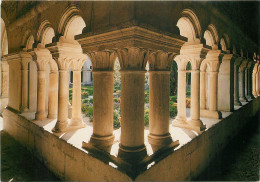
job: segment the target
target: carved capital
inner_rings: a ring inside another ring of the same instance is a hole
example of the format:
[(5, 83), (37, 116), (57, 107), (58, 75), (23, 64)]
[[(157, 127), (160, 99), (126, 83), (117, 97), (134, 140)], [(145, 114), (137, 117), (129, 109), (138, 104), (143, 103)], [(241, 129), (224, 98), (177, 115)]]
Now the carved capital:
[(200, 67), (200, 65), (202, 61), (202, 59), (197, 57), (193, 57), (192, 55), (179, 55), (173, 60), (175, 60), (178, 66), (178, 70), (180, 71), (181, 70), (186, 70), (187, 63), (190, 62), (192, 67), (192, 70), (198, 70)]
[(99, 71), (104, 70), (108, 71), (113, 70), (114, 64), (116, 57), (116, 55), (114, 51), (97, 51), (93, 52), (89, 52), (87, 53), (91, 60), (92, 61), (93, 71)]
[(147, 52), (148, 50), (146, 49), (134, 47), (128, 47), (130, 48), (126, 48), (118, 49), (116, 50), (121, 67), (121, 70), (145, 70), (145, 68), (147, 61)]
[(28, 69), (28, 62), (31, 61), (32, 61), (32, 57), (28, 52), (20, 51), (22, 52), (11, 54), (9, 54), (4, 57), (7, 61), (10, 66), (11, 64), (13, 68), (16, 69)]
[(176, 55), (175, 53), (170, 53), (162, 51), (155, 51), (153, 52), (149, 52), (148, 58), (149, 66), (149, 70), (151, 71), (155, 71), (162, 70), (169, 71), (171, 68), (171, 64), (173, 60)]
[(243, 59), (241, 63), (239, 68), (239, 72), (242, 71), (244, 71), (246, 69), (248, 62), (246, 59)]
[(29, 52), (33, 58), (33, 61), (35, 61), (38, 67), (39, 72), (41, 70), (46, 70), (46, 66), (52, 59), (52, 55), (51, 55), (49, 50), (45, 48), (42, 44), (38, 44), (36, 49), (35, 47), (33, 50)]
[(79, 71), (81, 70), (83, 65), (87, 58), (87, 56), (83, 54), (81, 55), (83, 56), (78, 57), (74, 57), (71, 59), (71, 63), (70, 66), (72, 67), (73, 71)]

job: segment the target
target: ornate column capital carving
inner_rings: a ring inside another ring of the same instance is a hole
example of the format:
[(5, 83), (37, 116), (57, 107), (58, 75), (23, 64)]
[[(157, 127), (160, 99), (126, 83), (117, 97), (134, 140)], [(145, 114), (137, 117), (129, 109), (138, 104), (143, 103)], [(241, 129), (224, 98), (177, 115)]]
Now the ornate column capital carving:
[(171, 67), (171, 64), (173, 60), (176, 55), (175, 53), (171, 53), (162, 51), (152, 51), (154, 52), (149, 52), (148, 56), (149, 68), (150, 71), (170, 71)]
[(210, 49), (202, 44), (194, 44), (190, 45), (183, 45), (180, 51), (180, 55), (178, 55), (175, 59), (178, 65), (178, 69), (181, 70), (186, 70), (186, 66), (188, 62), (191, 62), (192, 68), (192, 70), (197, 70), (200, 68), (201, 62), (205, 59), (207, 54)]
[(116, 54), (117, 52), (118, 57), (121, 67), (121, 71), (127, 70), (131, 70), (144, 71), (147, 61), (147, 57), (148, 49), (141, 48), (135, 47), (128, 47), (126, 48), (116, 49)]
[(45, 48), (42, 44), (38, 44), (37, 47), (38, 48), (35, 48), (31, 51), (29, 52), (33, 59), (33, 61), (35, 61), (37, 65), (38, 69), (38, 71), (42, 71), (46, 70), (46, 66), (52, 59), (52, 55), (51, 55), (49, 50)]
[(248, 62), (247, 59), (243, 58), (242, 62), (241, 63), (239, 68), (239, 72), (242, 71), (244, 71), (247, 67)]
[(114, 64), (116, 57), (115, 51), (92, 51), (87, 53), (91, 60), (92, 61), (93, 71), (112, 71), (114, 66)]
[(16, 67), (18, 68), (16, 69), (28, 69), (28, 65), (29, 61), (32, 61), (32, 57), (28, 52), (22, 51), (21, 52), (10, 54), (4, 56), (4, 59), (8, 61), (7, 62), (10, 66), (10, 64)]

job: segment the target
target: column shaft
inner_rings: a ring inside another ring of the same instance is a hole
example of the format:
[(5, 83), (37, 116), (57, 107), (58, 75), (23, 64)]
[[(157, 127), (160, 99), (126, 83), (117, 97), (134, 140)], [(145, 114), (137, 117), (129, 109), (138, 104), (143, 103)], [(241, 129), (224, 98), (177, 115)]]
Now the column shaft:
[(144, 144), (144, 94), (145, 72), (143, 71), (121, 71), (121, 104), (120, 102), (121, 110), (121, 140), (119, 154), (120, 158), (125, 158), (125, 160), (130, 159), (132, 160), (128, 162), (133, 162), (133, 159), (138, 160), (142, 158), (146, 155), (146, 150)]
[(260, 92), (259, 91), (259, 74), (260, 73), (256, 72), (256, 95), (258, 96)]
[(106, 150), (109, 150), (112, 145), (114, 141), (113, 128), (113, 87), (114, 82), (113, 71), (93, 71), (93, 134), (91, 137), (90, 142), (94, 144), (96, 146), (100, 148), (102, 148)]
[(4, 97), (8, 97), (9, 83), (9, 78), (8, 80), (9, 76), (9, 72), (5, 71), (3, 71), (2, 74), (2, 79), (1, 77), (2, 81), (1, 79), (2, 85), (2, 89), (1, 87), (2, 91), (1, 96)]
[(173, 141), (169, 132), (169, 106), (170, 84), (170, 71), (149, 71), (150, 75), (149, 76), (149, 133), (150, 131), (148, 138), (149, 142), (151, 145), (154, 151), (166, 145), (170, 144)]
[(22, 111), (28, 111), (28, 70), (26, 69), (24, 70), (22, 70)]
[(247, 101), (245, 97), (245, 70), (244, 70), (240, 72), (239, 73), (240, 90), (240, 100), (244, 102), (246, 102)]
[(239, 100), (239, 82), (238, 75), (239, 77), (238, 73), (239, 74), (238, 70), (238, 66), (236, 65), (234, 65), (234, 105), (239, 106), (241, 106), (242, 105)]
[(46, 74), (45, 70), (41, 70), (39, 71), (38, 72), (38, 88), (37, 105), (36, 120), (42, 120), (46, 118), (45, 105), (45, 83), (46, 77), (45, 72)]
[(203, 72), (200, 72), (200, 108), (201, 110), (205, 110), (206, 108), (206, 93), (205, 80), (205, 76), (206, 72), (205, 71), (201, 71)]
[(49, 76), (49, 95), (48, 112), (48, 118), (52, 119), (57, 118), (58, 101), (58, 73), (57, 71), (55, 72), (51, 72)]
[(83, 126), (81, 112), (81, 71), (79, 70), (74, 70), (73, 73), (73, 87), (72, 104), (72, 116), (70, 125), (73, 126)]
[(178, 80), (177, 97), (177, 115), (176, 120), (182, 122), (182, 121), (186, 121), (186, 71), (180, 70), (178, 70)]
[(68, 71), (66, 70), (59, 70), (59, 83), (58, 102), (58, 115), (57, 122), (54, 129), (52, 130), (55, 132), (60, 132), (65, 131), (68, 125), (68, 104), (69, 90), (68, 85), (69, 87), (68, 80)]
[(194, 122), (198, 122), (199, 126), (201, 124), (200, 117), (200, 74), (199, 70), (192, 70), (191, 73), (191, 120)]
[(210, 91), (209, 98), (209, 110), (212, 111), (217, 111), (217, 88), (218, 72), (210, 72), (210, 80), (209, 93)]

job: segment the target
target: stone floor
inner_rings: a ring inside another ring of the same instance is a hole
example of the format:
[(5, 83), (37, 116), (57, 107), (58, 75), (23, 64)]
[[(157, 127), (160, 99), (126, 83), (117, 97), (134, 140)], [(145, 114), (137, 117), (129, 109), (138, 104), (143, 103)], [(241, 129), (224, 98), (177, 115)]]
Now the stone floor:
[(212, 161), (210, 165), (196, 180), (201, 181), (235, 181), (260, 181), (260, 120), (260, 113), (256, 117), (249, 122), (244, 128), (230, 143), (223, 151), (223, 152)]

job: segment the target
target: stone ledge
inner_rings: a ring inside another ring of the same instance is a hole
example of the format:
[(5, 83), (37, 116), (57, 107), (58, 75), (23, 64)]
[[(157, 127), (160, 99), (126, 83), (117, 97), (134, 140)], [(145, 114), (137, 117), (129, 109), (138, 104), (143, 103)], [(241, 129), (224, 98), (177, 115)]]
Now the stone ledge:
[[(149, 145), (146, 140), (146, 145), (148, 152), (148, 156), (144, 162), (145, 166), (141, 173), (132, 176), (124, 169), (119, 169), (120, 161), (112, 153), (106, 157), (103, 153), (91, 150), (87, 151), (81, 148), (82, 139), (80, 139), (82, 133), (91, 135), (91, 131), (84, 129), (70, 132), (60, 135), (55, 135), (50, 131), (56, 120), (48, 120), (43, 122), (39, 121), (29, 121), (26, 117), (15, 113), (5, 108), (3, 115), (4, 117), (4, 130), (26, 147), (30, 151), (37, 157), (53, 172), (63, 180), (92, 181), (130, 181), (134, 180), (139, 181), (189, 180), (193, 179), (201, 173), (207, 166), (212, 158), (213, 159), (216, 153), (220, 152), (233, 136), (240, 130), (250, 117), (254, 116), (260, 109), (260, 97), (253, 100), (248, 103), (244, 103), (242, 107), (237, 107), (233, 113), (222, 113), (224, 119), (220, 120), (208, 119), (202, 118), (202, 121), (207, 124), (208, 129), (200, 135), (191, 131), (170, 126), (170, 132), (173, 138), (180, 141), (180, 145), (175, 149), (175, 145), (171, 148), (161, 150), (153, 154), (149, 149)], [(120, 138), (116, 135), (116, 142)], [(111, 161), (111, 155), (114, 160)], [(145, 130), (146, 135), (149, 133)], [(77, 141), (73, 142), (76, 137)], [(87, 137), (84, 134), (84, 139)]]

